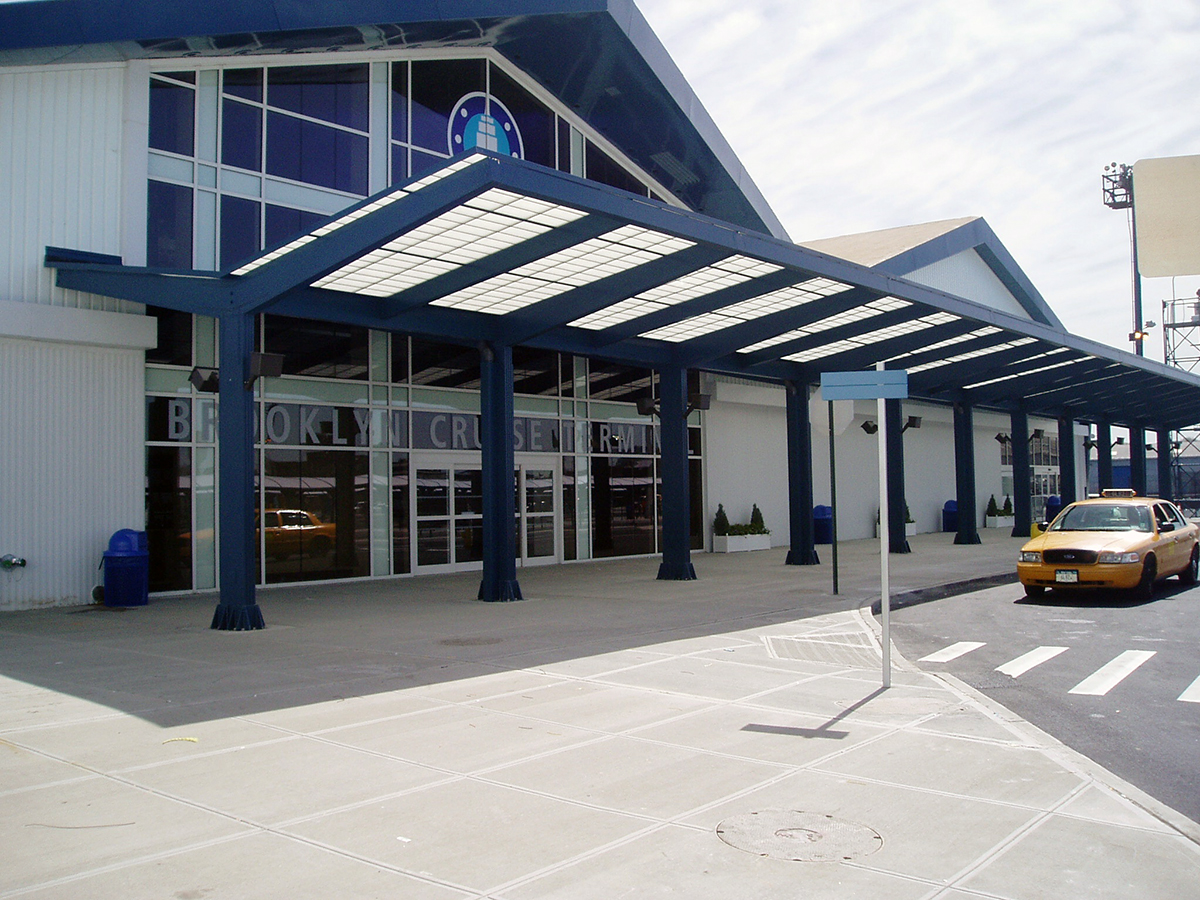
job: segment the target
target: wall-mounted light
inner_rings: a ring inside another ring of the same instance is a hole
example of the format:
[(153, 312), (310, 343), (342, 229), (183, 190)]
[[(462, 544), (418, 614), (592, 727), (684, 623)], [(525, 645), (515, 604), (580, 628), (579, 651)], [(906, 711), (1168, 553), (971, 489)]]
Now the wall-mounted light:
[(1031, 441), (1035, 439), (1039, 440), (1045, 437), (1045, 430), (1041, 428), (1035, 428), (1031, 434), (1029, 440)]
[(1011, 437), (1007, 434), (1001, 433), (997, 433), (994, 439), (1002, 445), (1007, 445), (1011, 443)]
[(189, 381), (197, 391), (207, 393), (217, 393), (219, 389), (219, 370), (215, 368), (199, 367), (194, 367), (189, 376)]
[[(703, 393), (691, 393), (688, 397), (688, 405), (684, 413), (685, 419), (694, 411), (708, 411), (711, 407), (711, 395)], [(660, 402), (650, 397), (641, 397), (636, 400), (637, 411), (640, 415), (651, 416), (660, 415)]]
[(862, 422), (861, 427), (867, 434), (872, 435), (878, 433), (878, 425), (872, 419)]
[(1110, 446), (1114, 447), (1119, 445), (1123, 445), (1125, 442), (1125, 437), (1121, 436), (1115, 439)]
[(910, 415), (901, 430), (901, 433), (910, 429), (910, 428), (917, 429), (921, 428), (922, 422), (922, 417)]
[(244, 382), (244, 387), (248, 390), (252, 389), (255, 381), (260, 377), (278, 377), (282, 374), (283, 360), (283, 354), (252, 352), (250, 362), (249, 378)]

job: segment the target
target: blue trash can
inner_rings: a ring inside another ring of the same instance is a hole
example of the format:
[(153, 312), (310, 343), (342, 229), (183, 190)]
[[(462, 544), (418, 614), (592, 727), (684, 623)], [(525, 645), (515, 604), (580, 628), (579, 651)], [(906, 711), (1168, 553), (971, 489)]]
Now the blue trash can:
[(111, 536), (107, 550), (103, 553), (104, 579), (104, 604), (109, 607), (132, 607), (148, 605), (148, 549), (146, 532), (129, 529), (120, 529)]
[(942, 514), (942, 532), (958, 532), (958, 509), (956, 500), (949, 500), (944, 503)]
[(832, 507), (825, 505), (818, 505), (813, 507), (814, 544), (832, 544)]
[(1060, 496), (1056, 495), (1052, 495), (1047, 498), (1045, 506), (1045, 521), (1048, 523), (1053, 521), (1061, 511), (1063, 504)]

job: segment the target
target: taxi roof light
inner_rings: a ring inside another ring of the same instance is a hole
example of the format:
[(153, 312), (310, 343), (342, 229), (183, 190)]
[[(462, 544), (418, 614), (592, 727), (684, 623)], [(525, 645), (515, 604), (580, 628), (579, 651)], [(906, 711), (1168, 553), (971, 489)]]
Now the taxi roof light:
[(1127, 498), (1138, 496), (1134, 490), (1126, 488), (1109, 488), (1101, 490), (1101, 497), (1122, 497)]

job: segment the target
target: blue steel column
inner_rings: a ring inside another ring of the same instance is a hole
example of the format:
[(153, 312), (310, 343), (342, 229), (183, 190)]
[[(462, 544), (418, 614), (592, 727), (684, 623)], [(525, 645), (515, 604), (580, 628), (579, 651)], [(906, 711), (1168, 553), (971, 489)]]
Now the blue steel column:
[(1174, 493), (1172, 481), (1173, 468), (1172, 463), (1171, 430), (1167, 429), (1158, 429), (1157, 434), (1157, 443), (1158, 497), (1174, 501)]
[(231, 312), (220, 317), (218, 448), (220, 598), (210, 628), (221, 630), (249, 630), (265, 628), (265, 623), (255, 596), (256, 574), (255, 570), (254, 413), (253, 389), (244, 386), (249, 377), (250, 354), (253, 350), (254, 316)]
[(510, 346), (486, 344), (481, 347), (481, 415), (483, 534), (483, 571), (477, 599), (487, 601), (511, 601), (523, 599), (516, 574), (514, 474), (515, 470), (513, 424), (514, 415), (512, 350)]
[(1130, 462), (1130, 485), (1138, 496), (1145, 496), (1147, 492), (1147, 482), (1145, 436), (1144, 430), (1139, 426), (1129, 428)]
[(1060, 495), (1063, 507), (1077, 500), (1077, 486), (1074, 425), (1073, 417), (1069, 413), (1065, 413), (1058, 418), (1059, 459), (1060, 479)]
[(887, 418), (887, 439), (886, 454), (889, 494), (888, 498), (889, 524), (888, 546), (891, 553), (911, 553), (905, 532), (906, 512), (903, 443), (900, 399), (885, 400), (885, 414)]
[(786, 565), (817, 565), (819, 561), (815, 546), (815, 531), (813, 519), (813, 491), (811, 435), (808, 385), (788, 382), (786, 386), (786, 414), (789, 502), (790, 547), (785, 561)]
[(1096, 427), (1097, 433), (1097, 464), (1098, 478), (1097, 487), (1100, 492), (1113, 486), (1112, 447), (1111, 426), (1107, 423), (1097, 423)]
[(958, 529), (953, 543), (965, 545), (981, 543), (978, 528), (976, 497), (975, 449), (974, 440), (973, 410), (970, 404), (963, 399), (953, 404), (954, 427), (956, 490), (958, 517)]
[(1031, 476), (1028, 417), (1024, 409), (1018, 409), (1010, 411), (1010, 427), (1011, 437), (1010, 446), (1013, 462), (1013, 484), (1014, 518), (1013, 537), (1030, 537), (1032, 518)]
[(662, 495), (662, 560), (656, 577), (660, 580), (694, 580), (696, 576), (690, 557), (690, 514), (687, 429), (687, 370), (679, 367), (659, 369), (660, 408), (660, 472)]

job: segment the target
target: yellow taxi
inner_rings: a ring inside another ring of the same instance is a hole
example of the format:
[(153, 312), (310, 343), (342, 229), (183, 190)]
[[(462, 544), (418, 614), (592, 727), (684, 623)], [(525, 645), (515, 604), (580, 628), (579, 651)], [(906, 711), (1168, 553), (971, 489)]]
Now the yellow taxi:
[(1023, 545), (1018, 558), (1018, 576), (1027, 596), (1036, 596), (1048, 589), (1118, 589), (1130, 591), (1137, 599), (1150, 599), (1157, 581), (1176, 574), (1184, 584), (1196, 584), (1200, 562), (1200, 527), (1187, 521), (1174, 504), (1160, 499), (1135, 496), (1132, 491), (1108, 490), (1099, 498), (1076, 502), (1066, 506), (1042, 534)]

